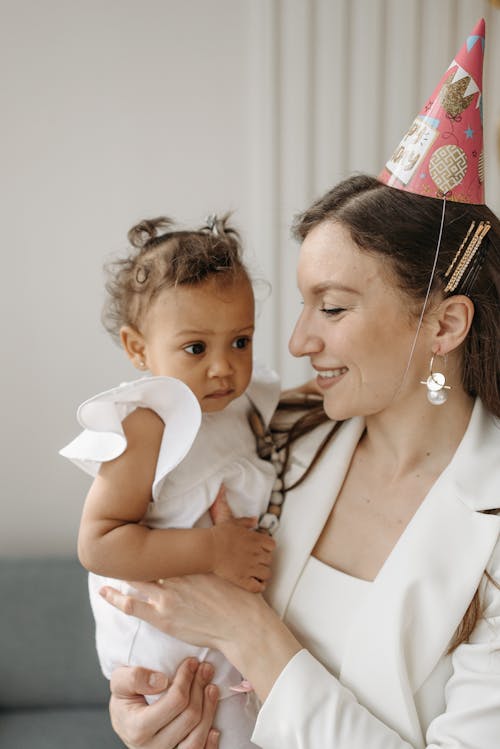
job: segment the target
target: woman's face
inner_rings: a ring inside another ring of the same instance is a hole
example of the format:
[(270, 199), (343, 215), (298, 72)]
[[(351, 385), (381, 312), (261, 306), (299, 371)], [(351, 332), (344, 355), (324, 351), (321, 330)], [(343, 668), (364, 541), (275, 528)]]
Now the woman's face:
[(421, 330), (409, 370), (405, 375), (418, 323), (410, 313), (409, 301), (398, 287), (379, 256), (361, 251), (352, 240), (347, 229), (339, 223), (325, 222), (312, 229), (302, 244), (298, 266), (298, 286), (303, 298), (303, 309), (290, 340), (289, 349), (294, 356), (309, 356), (317, 375), (316, 381), (324, 396), (325, 412), (333, 419), (342, 419), (357, 415), (370, 415), (381, 411), (413, 393), (423, 398), (421, 381), (425, 376), (430, 352), (425, 343), (425, 330)]

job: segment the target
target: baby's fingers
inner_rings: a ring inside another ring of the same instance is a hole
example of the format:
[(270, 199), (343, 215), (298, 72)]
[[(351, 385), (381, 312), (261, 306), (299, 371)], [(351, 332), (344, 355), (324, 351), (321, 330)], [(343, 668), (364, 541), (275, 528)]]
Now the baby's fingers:
[(234, 520), (234, 516), (227, 500), (226, 490), (222, 484), (214, 501), (209, 509), (210, 515), (213, 523), (218, 524)]
[(240, 587), (247, 591), (251, 593), (261, 593), (265, 591), (266, 587), (266, 583), (256, 578), (252, 577), (242, 578), (239, 580), (235, 581)]
[(270, 536), (266, 534), (258, 533), (257, 535), (259, 536), (261, 549), (268, 552), (273, 552), (276, 546), (276, 541)]
[[(262, 533), (256, 531), (253, 526), (250, 533), (244, 534), (241, 538), (246, 544), (248, 549), (252, 548), (254, 553), (265, 556), (266, 554), (270, 557), (276, 546), (276, 541), (271, 536), (262, 534)], [(250, 528), (252, 526), (246, 526)]]
[(253, 517), (241, 517), (233, 520), (232, 523), (237, 526), (251, 529), (253, 530), (257, 528), (258, 519), (256, 515)]
[(251, 571), (251, 576), (254, 577), (263, 582), (267, 582), (271, 577), (271, 570), (270, 566), (261, 564), (255, 566)]

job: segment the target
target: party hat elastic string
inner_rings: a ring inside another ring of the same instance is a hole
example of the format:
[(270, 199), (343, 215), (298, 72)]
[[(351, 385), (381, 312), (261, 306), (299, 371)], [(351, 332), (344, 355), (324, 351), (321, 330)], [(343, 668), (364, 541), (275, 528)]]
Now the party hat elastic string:
[(394, 396), (394, 399), (401, 389), (403, 385), (409, 370), (417, 342), (419, 333), (421, 328), (430, 295), (440, 250), (443, 231), (445, 218), (446, 204), (446, 196), (443, 196), (443, 202), (440, 226), (434, 259), (424, 300), (409, 355), (407, 364), (401, 380), (401, 382)]

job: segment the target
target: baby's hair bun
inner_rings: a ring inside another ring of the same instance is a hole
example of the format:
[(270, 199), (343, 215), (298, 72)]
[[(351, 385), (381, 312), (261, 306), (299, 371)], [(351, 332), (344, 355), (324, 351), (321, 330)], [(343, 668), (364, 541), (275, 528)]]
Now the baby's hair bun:
[(168, 228), (173, 226), (174, 222), (167, 217), (162, 216), (157, 218), (143, 220), (139, 223), (131, 228), (128, 233), (128, 239), (131, 245), (137, 249), (142, 250), (146, 248), (159, 237), (165, 234)]
[(142, 322), (150, 304), (163, 289), (186, 285), (194, 286), (215, 278), (222, 284), (229, 284), (243, 276), (250, 280), (241, 256), (242, 251), (239, 233), (228, 223), (229, 213), (219, 217), (215, 215), (209, 216), (202, 227), (195, 229), (177, 228), (173, 220), (165, 216), (142, 220), (129, 230), (127, 256), (106, 264), (106, 289), (108, 293), (102, 316), (104, 326), (116, 340), (120, 341), (120, 331), (123, 326), (130, 326), (140, 330)]
[(232, 235), (239, 240), (239, 233), (232, 227), (228, 224), (231, 214), (232, 213), (226, 213), (220, 217), (215, 213), (209, 215), (205, 220), (205, 224), (200, 229), (201, 233), (211, 234), (216, 237), (219, 237)]

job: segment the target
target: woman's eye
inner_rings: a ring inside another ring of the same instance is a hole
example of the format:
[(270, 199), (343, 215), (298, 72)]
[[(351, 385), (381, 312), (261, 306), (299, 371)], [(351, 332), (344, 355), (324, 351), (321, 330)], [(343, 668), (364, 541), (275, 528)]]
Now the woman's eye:
[(345, 308), (335, 307), (328, 307), (324, 306), (319, 309), (323, 313), (327, 316), (335, 316), (340, 314), (345, 311)]
[(184, 347), (184, 351), (185, 351), (189, 354), (195, 355), (199, 355), (204, 353), (206, 349), (206, 344), (199, 342), (197, 342)]
[(239, 349), (241, 350), (245, 349), (251, 344), (251, 340), (253, 340), (248, 336), (243, 336), (236, 339), (234, 340), (232, 344), (233, 348)]

